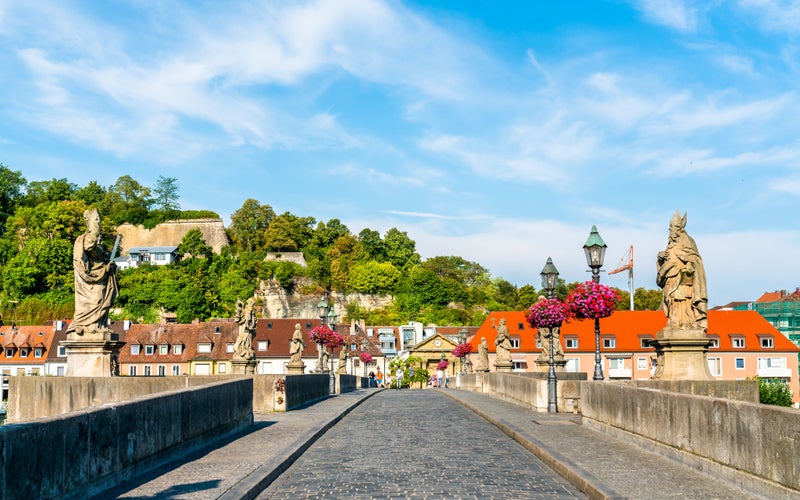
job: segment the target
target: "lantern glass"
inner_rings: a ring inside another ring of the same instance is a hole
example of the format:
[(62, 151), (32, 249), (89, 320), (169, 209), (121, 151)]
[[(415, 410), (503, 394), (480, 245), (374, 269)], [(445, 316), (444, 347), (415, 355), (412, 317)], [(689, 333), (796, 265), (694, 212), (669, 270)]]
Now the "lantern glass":
[(319, 317), (323, 319), (327, 317), (328, 315), (328, 310), (329, 308), (327, 303), (323, 300), (322, 300), (318, 303), (317, 308), (319, 313)]

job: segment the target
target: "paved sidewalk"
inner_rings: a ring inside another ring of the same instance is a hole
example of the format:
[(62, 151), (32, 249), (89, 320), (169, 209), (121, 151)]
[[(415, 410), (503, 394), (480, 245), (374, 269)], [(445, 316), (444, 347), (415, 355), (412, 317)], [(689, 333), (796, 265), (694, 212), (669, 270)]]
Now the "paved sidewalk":
[(95, 497), (99, 499), (122, 498), (221, 499), (252, 498), (284, 470), (329, 428), (367, 398), (380, 391), (374, 389), (363, 389), (331, 397), (302, 408), (283, 413), (256, 414), (254, 425), (249, 429), (233, 436), (213, 443), (186, 456), (184, 460), (172, 462), (126, 482)]
[(731, 484), (720, 481), (674, 461), (581, 425), (579, 415), (538, 413), (514, 403), (465, 390), (444, 389), (443, 393), (459, 401), (497, 426), (553, 468), (574, 485), (593, 498), (708, 498), (723, 499), (766, 498), (749, 494)]

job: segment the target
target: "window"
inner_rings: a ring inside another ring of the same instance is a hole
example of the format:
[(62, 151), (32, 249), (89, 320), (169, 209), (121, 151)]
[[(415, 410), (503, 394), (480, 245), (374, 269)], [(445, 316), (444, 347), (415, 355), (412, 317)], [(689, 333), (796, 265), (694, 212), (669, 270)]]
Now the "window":
[(180, 369), (179, 365), (172, 365), (172, 375), (179, 375), (180, 373)]
[(178, 355), (182, 354), (184, 345), (180, 344), (176, 344), (174, 345), (173, 346), (173, 354)]
[(608, 358), (609, 360), (609, 369), (612, 370), (621, 370), (625, 368), (624, 358)]
[(268, 346), (268, 342), (266, 341), (258, 341), (257, 346), (258, 351), (267, 351)]
[(738, 336), (736, 337), (732, 337), (732, 344), (733, 348), (741, 349), (745, 348), (745, 338), (742, 336)]
[(615, 338), (604, 338), (603, 341), (603, 347), (606, 348), (614, 348), (616, 347)]
[(306, 323), (306, 328), (311, 328), (311, 323), (309, 322)]
[(153, 355), (155, 351), (155, 346), (153, 345), (146, 345), (145, 348), (145, 355)]
[(270, 329), (272, 329), (272, 323), (270, 322), (267, 323), (267, 328)]
[(139, 355), (140, 353), (141, 346), (138, 344), (131, 344), (130, 349), (131, 355)]
[(223, 363), (220, 363), (218, 366), (218, 372), (219, 374), (223, 374), (227, 373), (227, 364)]
[(56, 375), (59, 376), (65, 376), (65, 367), (61, 366), (58, 366), (56, 370), (57, 371)]
[(518, 337), (512, 337), (510, 338), (511, 344), (511, 348), (514, 349), (519, 349), (520, 347), (520, 338)]
[(132, 376), (136, 376), (137, 374), (137, 367), (136, 365), (133, 365), (129, 366), (129, 375)]
[(540, 339), (538, 335), (537, 334), (536, 341), (536, 347), (540, 349), (542, 349), (541, 339)]
[(769, 336), (763, 336), (765, 337), (760, 337), (760, 343), (762, 348), (774, 348), (774, 341), (773, 337)]
[(518, 329), (520, 330), (524, 330), (524, 323), (520, 322), (519, 324), (518, 322)]
[(199, 343), (197, 348), (197, 352), (200, 353), (211, 353), (212, 349), (212, 344), (210, 343)]
[(579, 344), (578, 343), (578, 338), (572, 337), (566, 337), (565, 340), (565, 348), (570, 349), (577, 349)]
[(786, 369), (786, 362), (785, 358), (758, 358), (758, 369), (776, 368), (781, 369)]
[(356, 345), (356, 343), (351, 343), (350, 350), (356, 350), (357, 343)]
[(528, 371), (527, 370), (527, 363), (525, 362), (513, 362), (513, 371), (522, 372)]
[(29, 354), (29, 349), (27, 348), (21, 348), (20, 351), (20, 357), (23, 358), (27, 358)]
[(567, 372), (579, 372), (580, 370), (580, 359), (578, 358), (566, 358), (566, 366), (565, 368)]
[(226, 352), (228, 353), (232, 353), (234, 352), (235, 344), (233, 343), (227, 343), (226, 346)]
[(735, 368), (738, 370), (744, 369), (745, 367), (745, 359), (743, 358), (735, 358)]
[(650, 342), (655, 339), (648, 337), (644, 338), (640, 338), (640, 347), (643, 348), (651, 348)]
[(169, 352), (169, 346), (165, 344), (161, 344), (163, 345), (159, 345), (159, 354), (162, 355), (167, 355)]
[(144, 367), (144, 375), (147, 376), (151, 376), (151, 366), (148, 365)]
[(5, 356), (8, 357), (13, 357), (14, 355), (14, 348), (6, 348), (5, 351)]
[(160, 365), (157, 367), (158, 375), (159, 376), (165, 376), (166, 371), (166, 367), (164, 365)]
[(58, 346), (57, 355), (59, 357), (65, 357), (66, 355), (66, 347), (64, 346), (59, 346), (61, 345)]
[(709, 348), (719, 348), (719, 338), (717, 337), (711, 337), (710, 339), (710, 343)]
[(647, 370), (648, 368), (648, 362), (647, 358), (646, 358), (641, 357), (637, 358), (637, 369), (640, 370)]
[(39, 347), (35, 348), (34, 349), (34, 357), (37, 358), (41, 358), (43, 354), (43, 348)]
[(708, 357), (708, 366), (710, 371), (713, 376), (721, 376), (721, 358), (715, 357)]

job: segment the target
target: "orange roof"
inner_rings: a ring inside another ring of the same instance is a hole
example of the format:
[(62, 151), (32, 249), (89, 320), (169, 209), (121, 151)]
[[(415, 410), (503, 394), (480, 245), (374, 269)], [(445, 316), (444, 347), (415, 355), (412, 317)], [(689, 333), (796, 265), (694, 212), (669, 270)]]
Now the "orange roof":
[[(733, 350), (731, 338), (745, 336), (746, 351), (783, 352), (800, 352), (799, 348), (788, 339), (757, 312), (748, 311), (713, 310), (708, 312), (708, 336), (720, 339), (718, 351)], [(616, 311), (610, 317), (600, 319), (600, 330), (601, 338), (613, 336), (615, 340), (614, 352), (654, 352), (653, 348), (641, 348), (641, 339), (654, 339), (657, 333), (666, 326), (666, 317), (662, 310), (657, 311)], [(486, 338), (489, 352), (495, 352), (494, 341), (496, 337), (496, 331), (492, 326), (492, 318), (498, 325), (501, 318), (505, 318), (511, 337), (520, 337), (520, 348), (516, 352), (540, 352), (536, 345), (537, 329), (531, 327), (525, 319), (525, 313), (521, 311), (491, 312), (470, 342), (476, 353), (482, 337)], [(578, 339), (578, 349), (565, 349), (565, 352), (593, 352), (595, 345), (594, 320), (572, 320), (562, 325), (561, 338), (573, 337)], [(761, 348), (760, 336), (772, 336), (774, 348)], [(610, 351), (601, 347), (604, 352)]]
[[(36, 325), (18, 326), (14, 327), (8, 325), (0, 327), (0, 342), (4, 348), (0, 354), (0, 363), (31, 364), (44, 364), (47, 357), (47, 352), (52, 348), (54, 333), (54, 329), (52, 325)], [(32, 345), (37, 348), (43, 348), (44, 350), (41, 357), (36, 358), (31, 347)], [(27, 348), (29, 352), (27, 357), (20, 357), (21, 352), (20, 348)], [(14, 348), (12, 357), (6, 356), (5, 348)]]
[(785, 294), (785, 292), (779, 291), (773, 292), (766, 292), (755, 301), (759, 303), (764, 302), (776, 302), (780, 300)]

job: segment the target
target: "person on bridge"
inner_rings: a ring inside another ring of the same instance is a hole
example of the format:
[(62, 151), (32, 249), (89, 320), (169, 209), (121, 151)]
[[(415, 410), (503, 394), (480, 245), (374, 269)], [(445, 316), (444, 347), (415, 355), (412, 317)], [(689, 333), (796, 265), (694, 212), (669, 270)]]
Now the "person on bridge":
[(384, 376), (382, 372), (379, 367), (377, 374), (376, 375), (376, 380), (378, 387), (383, 387), (383, 376)]
[(396, 389), (401, 389), (401, 387), (403, 376), (403, 372), (402, 368), (398, 367), (395, 375), (396, 381)]

